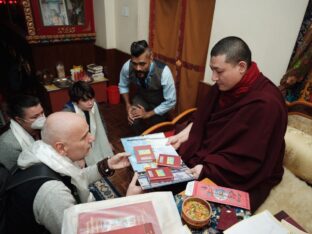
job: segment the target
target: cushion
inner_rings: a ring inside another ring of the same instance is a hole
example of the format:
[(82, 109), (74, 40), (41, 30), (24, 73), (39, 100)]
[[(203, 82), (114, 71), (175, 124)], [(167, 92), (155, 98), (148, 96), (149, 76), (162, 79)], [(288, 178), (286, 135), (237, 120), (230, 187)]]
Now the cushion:
[(297, 176), (311, 184), (312, 184), (312, 169), (311, 171), (312, 163), (312, 135), (309, 135), (295, 128), (288, 126), (287, 130), (285, 135), (286, 149), (284, 160), (284, 166), (286, 167)]
[(303, 181), (294, 176), (287, 168), (283, 168), (285, 169), (282, 181), (271, 190), (270, 194), (263, 204), (259, 207), (255, 213), (259, 213), (265, 209), (269, 210), (273, 214), (275, 214), (282, 210), (283, 210), (308, 232), (312, 234), (312, 212), (311, 214), (312, 206), (312, 187), (309, 186)]
[(300, 115), (296, 113), (289, 113), (288, 118), (288, 126), (290, 126), (297, 129), (302, 131), (306, 133), (307, 134), (312, 135), (312, 118), (308, 118), (304, 116)]

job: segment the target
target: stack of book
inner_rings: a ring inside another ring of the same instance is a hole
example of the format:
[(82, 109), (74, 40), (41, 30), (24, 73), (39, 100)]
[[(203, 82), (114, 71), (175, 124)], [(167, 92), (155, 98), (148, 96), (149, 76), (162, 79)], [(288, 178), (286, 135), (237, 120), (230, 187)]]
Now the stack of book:
[(96, 80), (104, 78), (103, 67), (104, 66), (94, 64), (90, 64), (88, 65), (87, 66), (87, 70), (89, 74), (93, 79), (94, 80)]

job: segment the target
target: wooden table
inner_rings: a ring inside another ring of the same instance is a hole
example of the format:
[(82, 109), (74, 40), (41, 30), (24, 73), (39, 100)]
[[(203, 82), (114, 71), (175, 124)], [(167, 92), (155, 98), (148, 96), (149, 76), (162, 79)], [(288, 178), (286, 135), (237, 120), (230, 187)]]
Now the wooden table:
[[(52, 112), (61, 111), (66, 103), (69, 101), (68, 88), (59, 88), (53, 84), (51, 85), (45, 85), (44, 88), (45, 95), (48, 103), (48, 107), (51, 113)], [(107, 85), (108, 79), (103, 77), (93, 81), (94, 82), (90, 83), (95, 92), (95, 98), (97, 102), (107, 102)]]

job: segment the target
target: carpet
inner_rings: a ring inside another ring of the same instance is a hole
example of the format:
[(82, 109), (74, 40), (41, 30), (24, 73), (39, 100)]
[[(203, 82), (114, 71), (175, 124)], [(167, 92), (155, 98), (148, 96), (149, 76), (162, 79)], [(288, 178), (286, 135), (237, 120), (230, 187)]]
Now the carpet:
[(101, 180), (97, 181), (90, 186), (89, 189), (92, 193), (97, 201), (106, 200), (121, 197), (120, 193), (116, 190), (111, 182), (106, 178), (102, 178)]

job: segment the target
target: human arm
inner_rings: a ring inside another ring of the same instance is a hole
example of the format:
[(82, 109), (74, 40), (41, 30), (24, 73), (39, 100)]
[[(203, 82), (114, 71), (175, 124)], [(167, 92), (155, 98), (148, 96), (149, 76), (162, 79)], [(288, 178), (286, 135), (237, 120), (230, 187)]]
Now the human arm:
[(130, 82), (129, 75), (129, 68), (130, 60), (123, 65), (123, 66), (120, 73), (120, 77), (118, 87), (119, 87), (119, 91), (125, 103), (127, 115), (128, 115), (128, 120), (130, 124), (132, 124), (134, 120), (133, 116), (132, 115), (132, 110), (133, 106), (131, 104), (129, 94), (129, 86)]
[(135, 106), (132, 106), (130, 102), (129, 94), (127, 93), (123, 93), (122, 96), (124, 100), (126, 108), (126, 110), (128, 118), (128, 121), (131, 125), (135, 119), (133, 113), (134, 108), (135, 110)]
[(140, 105), (132, 106), (131, 112), (132, 116), (133, 119), (142, 118), (142, 119), (146, 119), (150, 118), (155, 115), (162, 115), (166, 113), (174, 107), (176, 103), (176, 93), (174, 81), (172, 75), (168, 66), (165, 66), (165, 67), (162, 73), (161, 80), (161, 85), (162, 85), (164, 101), (162, 102), (152, 110), (148, 111), (146, 111), (144, 107)]
[(125, 102), (126, 106), (126, 109), (128, 113), (128, 110), (131, 105), (129, 95), (129, 86), (130, 82), (129, 75), (129, 68), (130, 60), (123, 65), (123, 66), (120, 73), (119, 81), (118, 88), (119, 86), (119, 91), (123, 98)]
[(193, 175), (195, 180), (197, 180), (201, 174), (203, 167), (203, 165), (201, 164), (199, 164), (194, 167), (187, 170), (186, 172)]
[(146, 111), (144, 107), (142, 105), (138, 104), (137, 106), (133, 106), (131, 110), (131, 115), (133, 119), (141, 118), (143, 119), (147, 119), (155, 115), (156, 114), (154, 110), (148, 111)]
[(185, 128), (179, 133), (175, 135), (168, 138), (168, 144), (170, 144), (176, 149), (178, 149), (182, 143), (183, 143), (188, 140), (189, 134), (192, 127), (193, 123), (189, 123), (191, 124), (188, 124), (186, 128)]
[(176, 104), (176, 91), (173, 77), (171, 72), (168, 66), (165, 66), (165, 67), (162, 73), (161, 79), (161, 83), (163, 90), (164, 101), (160, 103), (161, 104), (154, 108), (154, 113), (158, 115), (162, 115), (166, 113), (172, 109)]
[(42, 225), (52, 234), (57, 234), (61, 233), (62, 226), (63, 216), (65, 209), (69, 208), (76, 204), (76, 202), (70, 191), (61, 181), (55, 180), (51, 180), (46, 182), (41, 186), (36, 195), (34, 200), (33, 207), (33, 211), (36, 222)]
[(135, 172), (133, 177), (128, 187), (126, 194), (126, 196), (134, 195), (143, 193), (143, 191), (141, 187), (141, 186), (136, 185), (136, 183), (138, 179), (138, 174), (139, 173)]
[(200, 179), (207, 177), (214, 181), (217, 184), (225, 186), (247, 190), (256, 186), (265, 179), (269, 181), (269, 178), (282, 170), (282, 161), (284, 146), (284, 136), (287, 120), (287, 113), (282, 105), (276, 105), (275, 99), (271, 98), (268, 100), (264, 100), (251, 101), (248, 105), (240, 106), (233, 114), (218, 118), (218, 122), (214, 121), (213, 123), (206, 125), (207, 132), (210, 133), (209, 138), (203, 139), (201, 146), (188, 161), (188, 166), (193, 167), (199, 164), (204, 165), (199, 178)]
[(124, 152), (123, 153), (119, 153), (108, 159), (108, 167), (113, 170), (118, 169), (124, 168), (130, 166), (130, 163), (128, 158), (131, 154)]
[(17, 140), (10, 129), (9, 130), (3, 133), (0, 137), (0, 163), (1, 163), (9, 170), (14, 166), (17, 164), (17, 160), (19, 156), (19, 155), (22, 151), (22, 149)]

